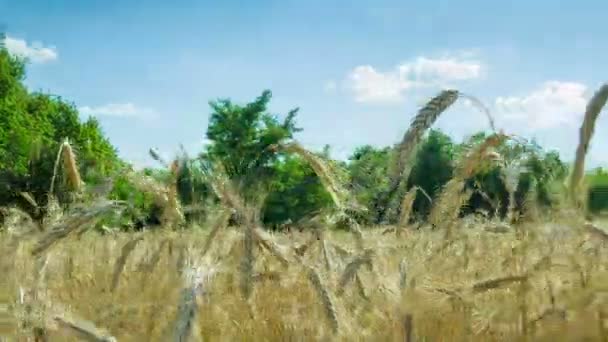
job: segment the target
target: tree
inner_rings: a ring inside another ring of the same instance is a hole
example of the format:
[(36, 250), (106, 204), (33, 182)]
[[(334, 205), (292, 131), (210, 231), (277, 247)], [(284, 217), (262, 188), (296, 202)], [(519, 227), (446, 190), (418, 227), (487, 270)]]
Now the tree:
[(365, 145), (356, 149), (353, 154), (349, 159), (347, 169), (350, 175), (349, 189), (354, 195), (360, 204), (370, 209), (364, 220), (367, 224), (378, 223), (380, 212), (379, 208), (373, 208), (377, 198), (384, 192), (388, 190), (389, 180), (387, 174), (391, 149), (387, 147), (379, 149), (373, 147), (369, 145)]
[(265, 224), (275, 227), (279, 224), (291, 221), (295, 222), (306, 216), (328, 207), (332, 205), (332, 199), (323, 186), (316, 174), (306, 161), (297, 156), (286, 156), (276, 163), (275, 175), (270, 186), (270, 190), (263, 209), (263, 220)]
[[(453, 163), (455, 155), (454, 145), (450, 137), (438, 130), (430, 130), (428, 135), (421, 145), (416, 155), (414, 164), (407, 182), (408, 189), (417, 186), (424, 190), (433, 200), (438, 194), (442, 188), (452, 177), (454, 168)], [(413, 213), (422, 218), (426, 218), (430, 211), (432, 205), (426, 197), (417, 194), (413, 206)]]
[(604, 212), (608, 209), (608, 173), (605, 169), (601, 168), (596, 168), (594, 171), (587, 175), (586, 180), (589, 185), (588, 204), (588, 209), (590, 213), (594, 214), (598, 214)]
[[(27, 192), (31, 194), (40, 207), (45, 207), (55, 161), (60, 144), (67, 138), (77, 154), (79, 170), (85, 182), (94, 183), (100, 178), (108, 175), (120, 165), (116, 150), (105, 137), (97, 121), (92, 119), (82, 123), (74, 105), (58, 97), (40, 93), (29, 93), (23, 83), (25, 76), (25, 65), (24, 61), (9, 54), (5, 48), (0, 47), (0, 185), (0, 205), (21, 204), (27, 209), (32, 209), (18, 193)], [(56, 194), (61, 201), (65, 194), (59, 186)], [(57, 180), (61, 183), (63, 179), (59, 173)]]
[(230, 99), (225, 99), (209, 102), (213, 111), (211, 115), (207, 131), (207, 138), (212, 142), (207, 151), (206, 156), (213, 160), (220, 161), (230, 178), (240, 183), (249, 185), (265, 183), (272, 177), (274, 170), (274, 164), (280, 155), (273, 147), (293, 137), (294, 133), (302, 130), (295, 126), (295, 118), (298, 112), (297, 108), (290, 111), (283, 122), (279, 122), (277, 116), (267, 113), (267, 107), (272, 95), (270, 91), (266, 90), (254, 101), (243, 106), (235, 104)]
[[(558, 153), (554, 151), (545, 151), (534, 141), (517, 140), (511, 139), (496, 148), (496, 151), (501, 158), (501, 162), (479, 172), (465, 183), (468, 189), (473, 190), (473, 194), (467, 206), (462, 212), (467, 213), (473, 212), (479, 209), (484, 209), (503, 218), (508, 214), (510, 204), (515, 212), (522, 212), (528, 193), (533, 189), (535, 194), (535, 204), (544, 209), (556, 203), (555, 199), (551, 194), (552, 185), (566, 176), (566, 167), (560, 158)], [(485, 139), (485, 134), (481, 133), (473, 136), (459, 147), (462, 152), (469, 146)], [(514, 193), (510, 195), (507, 182), (510, 176), (516, 185)], [(512, 199), (515, 203), (510, 203)]]

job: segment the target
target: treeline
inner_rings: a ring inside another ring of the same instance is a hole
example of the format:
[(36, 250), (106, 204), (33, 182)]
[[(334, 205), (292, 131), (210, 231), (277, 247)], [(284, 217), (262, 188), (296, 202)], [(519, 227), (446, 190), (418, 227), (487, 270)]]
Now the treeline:
[[(76, 153), (78, 167), (87, 190), (113, 180), (106, 196), (131, 203), (131, 209), (121, 224), (149, 224), (157, 220), (158, 211), (149, 195), (136, 189), (122, 172), (129, 166), (120, 159), (95, 118), (81, 119), (75, 106), (59, 97), (28, 91), (24, 85), (25, 63), (0, 47), (0, 207), (19, 206), (37, 219), (44, 215), (54, 174), (56, 178), (52, 193), (64, 206), (76, 200), (56, 166), (60, 144), (67, 138)], [(251, 103), (239, 105), (226, 98), (210, 102), (211, 114), (205, 137), (211, 142), (198, 156), (180, 156), (176, 174), (171, 174), (169, 163), (159, 159), (159, 168), (147, 169), (141, 172), (162, 182), (176, 176), (179, 200), (184, 207), (192, 208), (208, 206), (217, 201), (203, 176), (220, 163), (228, 177), (237, 184), (244, 197), (259, 205), (263, 222), (269, 227), (277, 228), (288, 222), (295, 222), (332, 206), (332, 199), (308, 161), (281, 148), (286, 143), (294, 140), (296, 134), (301, 131), (296, 122), (298, 108), (289, 112), (282, 118), (267, 112), (272, 93), (265, 91)], [(522, 214), (527, 206), (548, 209), (555, 205), (568, 169), (556, 152), (546, 152), (534, 142), (511, 139), (488, 154), (488, 165), (466, 182), (466, 190), (472, 193), (461, 214), (475, 212), (503, 218), (511, 211)], [(369, 209), (357, 217), (364, 224), (376, 224), (395, 220), (382, 214), (384, 203), (380, 200), (388, 189), (388, 170), (394, 159), (394, 147), (381, 148), (363, 146), (356, 149), (348, 161), (331, 161), (329, 146), (316, 155), (329, 163), (333, 177), (347, 188), (360, 205)], [(452, 176), (459, 159), (473, 145), (485, 139), (485, 133), (476, 134), (459, 144), (439, 130), (430, 130), (415, 155), (404, 192), (416, 185), (424, 195), (416, 197), (413, 204), (412, 220), (424, 220), (441, 189)], [(597, 211), (608, 206), (605, 192), (592, 188), (590, 209)], [(196, 220), (204, 214), (204, 210), (186, 212), (186, 219)], [(592, 180), (600, 183), (608, 177), (597, 172)]]

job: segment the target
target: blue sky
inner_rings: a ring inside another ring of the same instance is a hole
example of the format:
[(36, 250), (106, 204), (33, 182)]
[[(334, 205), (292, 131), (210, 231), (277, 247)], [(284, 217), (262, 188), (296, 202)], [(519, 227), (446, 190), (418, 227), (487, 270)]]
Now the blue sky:
[[(545, 147), (559, 149), (565, 159), (571, 159), (577, 142), (578, 129), (587, 99), (608, 78), (604, 73), (608, 46), (605, 18), (608, 1), (392, 1), (194, 1), (66, 1), (0, 0), (0, 23), (7, 31), (9, 51), (30, 57), (26, 84), (32, 89), (60, 95), (79, 106), (83, 115), (96, 115), (122, 156), (140, 165), (153, 165), (146, 151), (152, 146), (171, 156), (182, 142), (191, 152), (201, 149), (209, 113), (208, 100), (229, 97), (238, 102), (250, 101), (266, 89), (274, 91), (270, 111), (281, 114), (300, 106), (299, 124), (304, 130), (296, 139), (316, 150), (329, 143), (336, 157), (343, 158), (358, 144), (386, 145), (398, 142), (420, 104), (444, 87), (453, 87), (481, 99), (495, 115), (498, 127), (510, 133), (537, 138)], [(488, 127), (482, 114), (462, 100), (441, 117), (437, 125), (458, 139)], [(589, 157), (589, 167), (608, 163), (608, 152), (602, 149), (608, 141), (608, 118), (601, 118)]]

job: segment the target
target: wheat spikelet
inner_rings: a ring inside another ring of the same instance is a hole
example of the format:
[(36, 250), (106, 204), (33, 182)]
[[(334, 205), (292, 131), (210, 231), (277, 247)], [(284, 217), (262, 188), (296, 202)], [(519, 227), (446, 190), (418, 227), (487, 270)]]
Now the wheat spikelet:
[(524, 275), (520, 276), (510, 276), (488, 280), (477, 283), (472, 286), (472, 292), (477, 293), (485, 292), (490, 290), (499, 288), (514, 283), (519, 283), (524, 282), (528, 280), (528, 276)]
[(357, 292), (362, 299), (368, 301), (369, 299), (368, 295), (366, 294), (365, 287), (359, 275), (357, 274), (355, 277), (355, 283)]
[(398, 156), (391, 168), (390, 174), (391, 184), (399, 182), (403, 177), (406, 165), (409, 158), (424, 134), (447, 108), (448, 108), (457, 100), (459, 93), (457, 90), (443, 90), (440, 94), (429, 101), (424, 107), (420, 109), (418, 113), (415, 117), (398, 146)]
[(323, 254), (324, 262), (327, 270), (330, 271), (333, 269), (333, 264), (331, 256), (329, 250), (328, 246), (327, 241), (323, 236), (321, 239), (321, 246)]
[(528, 221), (534, 222), (537, 221), (540, 217), (538, 202), (537, 182), (533, 179), (530, 184), (530, 187), (528, 191), (524, 200), (523, 209), (523, 218)]
[(138, 267), (138, 271), (147, 274), (149, 274), (153, 272), (159, 262), (166, 245), (171, 241), (168, 239), (164, 239), (158, 248), (154, 253), (150, 259), (142, 261)]
[(238, 194), (233, 184), (227, 175), (222, 165), (220, 164), (213, 165), (213, 171), (207, 178), (215, 194), (226, 208), (230, 208), (234, 210), (239, 214), (244, 215), (248, 212), (243, 199)]
[(350, 281), (354, 279), (359, 269), (362, 265), (366, 264), (370, 265), (372, 260), (373, 250), (368, 249), (361, 255), (357, 257), (347, 265), (339, 281), (338, 288), (337, 292), (339, 295), (343, 293), (345, 287)]
[(151, 148), (150, 150), (149, 148), (149, 154), (154, 160), (158, 162), (165, 167), (166, 167), (168, 168), (168, 164), (160, 155), (156, 150)]
[(454, 177), (447, 182), (443, 190), (435, 201), (435, 205), (432, 208), (429, 217), (429, 222), (435, 226), (439, 226), (445, 222), (449, 226), (458, 216), (461, 207), (470, 197), (472, 191), (465, 191), (464, 187), (466, 180), (473, 176), (480, 166), (484, 161), (486, 153), (490, 148), (498, 146), (506, 139), (505, 135), (499, 133), (488, 136), (483, 142), (474, 147), (458, 161), (457, 167)]
[(303, 158), (311, 167), (317, 176), (318, 176), (327, 192), (329, 193), (334, 203), (338, 209), (344, 209), (344, 199), (346, 191), (339, 185), (337, 180), (331, 175), (327, 166), (323, 160), (306, 149), (297, 143), (293, 142), (282, 147), (287, 151), (294, 153)]
[(175, 225), (183, 222), (184, 218), (179, 201), (178, 201), (175, 188), (173, 184), (166, 186), (159, 183), (150, 177), (131, 172), (127, 172), (126, 176), (133, 185), (141, 191), (152, 194), (154, 203), (163, 210), (160, 219), (163, 226), (170, 227), (174, 227)]
[(482, 111), (488, 120), (489, 125), (491, 130), (495, 132), (496, 130), (494, 119), (488, 108), (477, 98), (471, 95), (468, 95), (461, 92), (458, 96), (466, 99), (469, 100), (472, 105)]
[[(424, 134), (428, 130), (444, 111), (450, 107), (457, 99), (459, 95), (458, 90), (445, 90), (429, 101), (418, 113), (413, 120), (397, 147), (397, 154), (389, 167), (389, 188), (385, 196), (382, 200), (384, 206), (392, 206), (393, 197), (400, 187), (402, 182), (407, 180), (411, 168), (408, 164)], [(385, 208), (385, 212), (390, 212), (394, 208)]]
[(81, 191), (83, 183), (82, 181), (77, 167), (76, 158), (72, 148), (67, 139), (63, 143), (62, 150), (64, 165), (64, 169), (67, 177), (66, 177), (70, 190), (75, 191)]
[(253, 280), (255, 259), (254, 248), (254, 229), (252, 225), (248, 225), (244, 230), (243, 245), (243, 255), (241, 260), (240, 275), (240, 287), (242, 295), (245, 299), (249, 299), (253, 290)]
[(405, 259), (404, 259), (400, 262), (399, 269), (399, 287), (402, 291), (406, 289), (407, 283), (407, 263)]
[(75, 334), (80, 337), (83, 341), (96, 342), (117, 342), (116, 338), (110, 335), (108, 335), (103, 331), (95, 326), (92, 322), (74, 318), (70, 319), (60, 316), (55, 316), (54, 321), (64, 328)]
[(56, 177), (58, 173), (59, 166), (63, 152), (64, 144), (60, 144), (56, 157), (53, 169), (53, 172), (50, 183), (49, 196), (53, 195), (54, 190), (54, 186)]
[(74, 233), (81, 234), (93, 226), (97, 220), (99, 220), (101, 215), (115, 208), (117, 202), (107, 201), (102, 201), (96, 203), (82, 212), (77, 212), (53, 226), (50, 231), (43, 235), (32, 250), (32, 255), (36, 255), (40, 254), (67, 237)]
[(399, 225), (403, 227), (407, 226), (409, 222), (412, 206), (416, 198), (417, 191), (418, 187), (414, 186), (409, 190), (403, 198), (401, 205), (401, 213), (399, 221)]
[(114, 291), (117, 287), (119, 283), (121, 274), (126, 264), (128, 258), (131, 253), (135, 248), (139, 242), (143, 240), (143, 237), (139, 236), (129, 241), (122, 247), (120, 255), (115, 264), (112, 281), (111, 290)]
[(262, 229), (258, 227), (253, 230), (255, 240), (259, 243), (267, 250), (285, 267), (289, 266), (289, 261), (280, 248)]
[(322, 282), (321, 278), (315, 269), (309, 266), (308, 271), (308, 278), (311, 283), (323, 305), (326, 317), (334, 333), (337, 333), (339, 329), (339, 322), (336, 310), (332, 300), (330, 296), (329, 292)]
[(603, 230), (602, 229), (597, 227), (591, 223), (587, 222), (584, 226), (585, 230), (591, 234), (593, 236), (605, 242), (608, 242), (608, 233), (607, 233)]
[(213, 242), (215, 238), (220, 230), (225, 228), (228, 224), (231, 212), (227, 210), (224, 210), (213, 224), (212, 228), (205, 242), (202, 252), (202, 256), (205, 256), (210, 249)]
[(589, 102), (586, 108), (584, 119), (579, 131), (579, 142), (576, 151), (576, 155), (574, 164), (570, 179), (570, 196), (577, 206), (581, 206), (577, 196), (579, 196), (578, 191), (584, 172), (585, 158), (588, 151), (589, 145), (595, 129), (595, 123), (601, 111), (608, 99), (608, 84), (604, 84), (594, 95)]

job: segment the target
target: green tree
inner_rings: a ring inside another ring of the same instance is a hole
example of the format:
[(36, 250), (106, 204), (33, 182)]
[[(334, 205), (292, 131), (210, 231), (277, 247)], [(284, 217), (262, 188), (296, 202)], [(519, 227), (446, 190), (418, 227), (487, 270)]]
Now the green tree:
[(608, 208), (608, 173), (605, 169), (601, 168), (596, 168), (594, 171), (587, 175), (586, 180), (589, 185), (588, 202), (588, 209), (590, 213), (595, 214), (605, 212)]
[[(23, 83), (25, 76), (25, 64), (23, 60), (13, 56), (4, 48), (0, 48), (0, 205), (21, 204), (27, 209), (31, 209), (18, 193), (29, 192), (40, 206), (45, 206), (55, 161), (60, 144), (67, 138), (77, 154), (79, 170), (85, 182), (94, 183), (103, 176), (107, 176), (120, 165), (115, 149), (105, 137), (97, 121), (91, 118), (83, 124), (74, 105), (58, 97), (40, 93), (29, 93)], [(62, 200), (64, 194), (58, 186), (56, 195)], [(58, 174), (58, 184), (62, 182), (61, 174)]]
[(294, 109), (289, 112), (283, 122), (278, 121), (278, 117), (267, 112), (267, 107), (272, 95), (270, 91), (266, 90), (254, 101), (243, 106), (234, 103), (228, 98), (210, 102), (213, 111), (211, 115), (207, 132), (207, 138), (212, 142), (207, 150), (206, 157), (221, 162), (229, 177), (243, 184), (253, 185), (267, 182), (272, 177), (274, 170), (274, 164), (280, 154), (273, 147), (289, 139), (293, 138), (293, 134), (302, 130), (295, 126), (295, 118), (299, 109)]
[(388, 190), (389, 180), (387, 176), (387, 172), (390, 158), (390, 148), (375, 148), (369, 145), (365, 145), (357, 148), (349, 159), (347, 166), (350, 177), (349, 185), (351, 193), (353, 193), (359, 203), (369, 209), (367, 215), (363, 218), (365, 222), (369, 224), (378, 222), (380, 213), (380, 208), (374, 208), (377, 198), (384, 192)]
[[(438, 130), (431, 130), (421, 145), (419, 150), (416, 155), (415, 162), (408, 179), (407, 185), (409, 190), (412, 186), (417, 186), (423, 189), (433, 200), (438, 194), (442, 188), (452, 177), (454, 168), (453, 163), (455, 154), (454, 145), (450, 137)], [(421, 218), (426, 218), (430, 211), (432, 205), (426, 197), (417, 193), (413, 206), (413, 213)]]
[(271, 183), (270, 190), (263, 209), (263, 215), (264, 223), (274, 228), (279, 224), (291, 221), (295, 222), (304, 217), (332, 205), (332, 199), (323, 186), (316, 174), (306, 161), (297, 156), (287, 156), (276, 163), (275, 175)]
[[(517, 212), (522, 212), (527, 195), (532, 189), (536, 194), (535, 202), (542, 208), (547, 208), (554, 204), (556, 200), (551, 193), (552, 185), (566, 177), (566, 167), (560, 158), (558, 153), (554, 151), (545, 151), (535, 141), (515, 140), (511, 139), (495, 149), (501, 159), (501, 163), (495, 163), (489, 168), (478, 172), (475, 176), (468, 180), (466, 186), (474, 192), (464, 213), (469, 213), (479, 209), (483, 209), (504, 218), (507, 214), (510, 203), (510, 198), (505, 176), (511, 166), (518, 165), (512, 176), (517, 184), (514, 195), (513, 209)], [(485, 134), (481, 133), (473, 136), (459, 147), (462, 151), (472, 144), (477, 143), (485, 139)]]
[[(296, 125), (297, 108), (290, 111), (281, 122), (277, 115), (268, 114), (267, 108), (272, 94), (268, 89), (252, 102), (242, 106), (225, 99), (209, 102), (213, 111), (211, 115), (207, 132), (207, 137), (211, 143), (200, 159), (202, 166), (220, 162), (231, 179), (241, 186), (242, 194), (252, 200), (259, 200), (259, 195), (266, 195), (262, 213), (264, 222), (273, 227), (290, 220), (295, 221), (330, 204), (330, 198), (312, 168), (301, 158), (287, 154), (276, 147), (293, 139), (295, 133), (302, 131)], [(324, 154), (330, 152), (326, 147)]]

